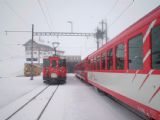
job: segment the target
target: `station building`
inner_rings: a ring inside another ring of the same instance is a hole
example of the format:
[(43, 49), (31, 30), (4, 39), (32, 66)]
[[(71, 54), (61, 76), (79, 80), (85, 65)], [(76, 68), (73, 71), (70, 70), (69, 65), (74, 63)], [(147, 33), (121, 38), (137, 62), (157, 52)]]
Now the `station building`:
[[(36, 66), (40, 67), (42, 70), (43, 58), (46, 58), (53, 55), (54, 53), (55, 55), (55, 53), (54, 49), (50, 46), (38, 43), (39, 42), (33, 41), (33, 64)], [(56, 50), (56, 54), (57, 54), (65, 58), (66, 60), (67, 67), (68, 71), (68, 73), (73, 73), (74, 71), (74, 65), (81, 61), (81, 56), (75, 55), (64, 55), (64, 51)], [(24, 45), (25, 49), (25, 66), (30, 64), (31, 62), (31, 51), (32, 41), (31, 40), (27, 41)]]

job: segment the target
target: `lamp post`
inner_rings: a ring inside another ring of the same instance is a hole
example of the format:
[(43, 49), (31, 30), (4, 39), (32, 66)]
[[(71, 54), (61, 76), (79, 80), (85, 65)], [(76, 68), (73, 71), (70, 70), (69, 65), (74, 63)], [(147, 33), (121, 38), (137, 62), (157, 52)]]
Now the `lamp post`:
[(56, 54), (56, 48), (58, 47), (60, 43), (58, 42), (52, 42), (53, 48), (55, 52), (55, 56)]
[(73, 32), (73, 22), (72, 21), (68, 21), (68, 22), (71, 26), (71, 32)]

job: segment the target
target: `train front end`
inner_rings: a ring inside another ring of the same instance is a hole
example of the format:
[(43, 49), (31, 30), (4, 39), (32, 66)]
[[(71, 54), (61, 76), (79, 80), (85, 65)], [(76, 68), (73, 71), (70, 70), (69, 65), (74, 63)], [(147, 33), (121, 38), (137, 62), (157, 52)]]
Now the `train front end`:
[(52, 56), (54, 57), (51, 57), (43, 59), (43, 79), (45, 83), (54, 84), (65, 83), (66, 81), (66, 64), (65, 59), (61, 59), (61, 58), (57, 56)]

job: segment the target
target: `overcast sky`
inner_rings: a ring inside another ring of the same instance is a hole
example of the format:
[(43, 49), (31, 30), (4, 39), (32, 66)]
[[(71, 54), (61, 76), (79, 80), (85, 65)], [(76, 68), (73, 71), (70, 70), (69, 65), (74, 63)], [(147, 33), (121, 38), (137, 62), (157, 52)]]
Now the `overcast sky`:
[[(6, 37), (5, 30), (31, 30), (31, 24), (35, 24), (35, 31), (70, 32), (71, 30), (71, 25), (67, 21), (73, 21), (73, 32), (95, 32), (97, 27), (101, 27), (99, 23), (102, 19), (108, 22), (108, 37), (111, 39), (117, 35), (129, 26), (155, 8), (160, 5), (160, 0), (134, 0), (134, 2), (131, 0), (0, 0), (0, 56), (0, 60), (9, 58), (10, 57), (24, 57), (24, 47), (20, 44), (23, 44), (28, 41), (31, 37), (31, 33), (8, 33)], [(64, 50), (66, 55), (81, 55), (83, 59), (90, 53), (96, 50), (96, 43), (94, 38), (90, 37), (89, 38), (83, 37), (41, 37), (39, 41), (39, 37), (35, 37), (35, 40), (43, 44), (51, 45), (52, 41), (56, 41), (60, 42), (59, 50)]]

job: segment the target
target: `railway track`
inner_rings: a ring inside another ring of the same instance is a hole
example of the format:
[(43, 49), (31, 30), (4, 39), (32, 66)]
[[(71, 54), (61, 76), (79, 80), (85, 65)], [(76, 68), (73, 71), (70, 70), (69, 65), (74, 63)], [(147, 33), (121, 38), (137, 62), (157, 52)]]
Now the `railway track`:
[[(26, 99), (29, 99), (28, 100), (24, 102), (15, 109), (10, 112), (9, 110), (9, 114), (3, 116), (2, 115), (0, 119), (5, 120), (11, 120), (24, 119), (20, 116), (30, 116), (30, 112), (31, 114), (35, 113), (36, 114), (31, 116), (36, 117), (31, 119), (34, 119), (39, 120), (43, 114), (47, 107), (57, 90), (59, 86), (60, 85), (53, 85), (55, 86), (48, 85), (46, 86), (44, 86), (42, 90), (41, 88), (38, 92), (35, 92), (37, 93), (31, 96), (33, 97), (28, 98), (26, 96)], [(37, 109), (36, 112), (32, 109), (34, 108), (38, 108), (35, 106), (40, 106), (40, 107), (37, 112)], [(29, 93), (27, 94), (31, 94), (33, 93)], [(3, 111), (0, 113), (4, 113)], [(41, 103), (43, 104), (38, 104)], [(8, 110), (3, 110), (6, 111)], [(27, 119), (29, 118), (24, 118)], [(31, 92), (33, 92), (32, 90)]]
[(59, 86), (58, 84), (55, 90), (54, 90), (50, 97), (48, 101), (39, 115), (37, 119), (37, 120), (41, 120), (40, 119), (42, 115), (46, 109), (48, 105), (53, 97)]

